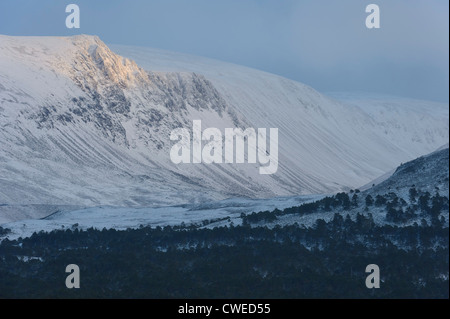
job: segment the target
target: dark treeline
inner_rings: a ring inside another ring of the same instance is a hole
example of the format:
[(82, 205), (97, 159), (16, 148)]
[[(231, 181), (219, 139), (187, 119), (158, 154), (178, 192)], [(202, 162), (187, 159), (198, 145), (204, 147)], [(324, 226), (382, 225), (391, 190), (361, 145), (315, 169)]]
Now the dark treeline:
[(446, 225), (445, 219), (440, 213), (449, 210), (449, 200), (446, 196), (441, 196), (437, 190), (433, 196), (428, 192), (417, 191), (415, 187), (411, 187), (409, 191), (409, 202), (406, 201), (393, 192), (382, 195), (379, 194), (373, 197), (369, 194), (363, 197), (358, 190), (352, 192), (350, 197), (348, 193), (339, 193), (333, 196), (329, 196), (317, 201), (282, 210), (267, 211), (241, 215), (244, 224), (249, 224), (266, 223), (276, 221), (278, 217), (291, 214), (293, 215), (304, 216), (312, 213), (323, 212), (341, 211), (344, 212), (358, 209), (362, 212), (368, 212), (374, 208), (385, 212), (385, 221), (401, 224), (420, 218), (420, 223), (426, 223), (429, 219), (431, 224), (438, 227)]
[[(300, 298), (448, 298), (448, 225), (416, 224), (404, 227), (386, 225), (377, 227), (370, 215), (358, 214), (355, 220), (336, 213), (331, 221), (317, 220), (314, 227), (307, 228), (296, 224), (283, 227), (277, 226), (273, 228), (244, 226), (215, 228), (175, 227), (130, 229), (125, 231), (88, 229), (83, 231), (76, 228), (36, 234), (28, 238), (13, 241), (5, 240), (0, 244), (0, 298), (83, 298)], [(366, 289), (365, 284), (365, 267), (372, 262), (380, 266), (382, 283), (380, 289)], [(78, 264), (81, 270), (81, 288), (69, 290), (65, 286), (65, 267), (69, 264)]]

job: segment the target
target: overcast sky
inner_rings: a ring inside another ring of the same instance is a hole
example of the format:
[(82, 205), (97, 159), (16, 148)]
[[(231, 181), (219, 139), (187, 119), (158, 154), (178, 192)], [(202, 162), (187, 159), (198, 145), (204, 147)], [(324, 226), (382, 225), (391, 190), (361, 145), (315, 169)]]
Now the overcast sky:
[[(339, 91), (356, 91), (380, 93), (448, 102), (449, 68), (449, 0), (443, 0), (274, 0), (107, 0), (0, 0), (0, 34), (15, 35), (70, 35), (83, 33), (98, 35), (105, 43), (145, 46), (205, 56), (252, 67), (284, 76), (308, 84), (322, 92)], [(81, 29), (67, 29), (65, 25), (65, 6), (70, 3), (78, 4), (81, 11)], [(381, 29), (367, 29), (365, 25), (366, 16), (365, 7), (371, 3), (379, 4), (381, 12)]]

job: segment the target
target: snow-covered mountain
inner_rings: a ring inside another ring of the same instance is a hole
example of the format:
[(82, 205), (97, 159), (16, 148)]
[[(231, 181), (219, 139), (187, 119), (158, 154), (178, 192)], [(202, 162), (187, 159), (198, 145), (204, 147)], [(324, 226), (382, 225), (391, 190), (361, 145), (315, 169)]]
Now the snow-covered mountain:
[[(234, 196), (263, 197), (332, 192), (360, 186), (404, 162), (432, 151), (448, 142), (448, 104), (417, 102), (418, 108), (400, 102), (376, 112), (356, 103), (338, 102), (319, 93), (306, 85), (256, 70), (208, 59), (144, 48), (113, 46), (115, 53), (95, 36), (56, 37), (0, 37), (0, 204), (25, 205), (38, 204), (38, 212), (47, 211), (39, 205), (126, 206), (151, 206), (221, 199)], [(256, 164), (174, 164), (169, 160), (171, 130), (178, 127), (190, 128), (194, 119), (202, 120), (202, 126), (223, 129), (228, 127), (279, 128), (279, 168), (275, 175), (260, 175)]]

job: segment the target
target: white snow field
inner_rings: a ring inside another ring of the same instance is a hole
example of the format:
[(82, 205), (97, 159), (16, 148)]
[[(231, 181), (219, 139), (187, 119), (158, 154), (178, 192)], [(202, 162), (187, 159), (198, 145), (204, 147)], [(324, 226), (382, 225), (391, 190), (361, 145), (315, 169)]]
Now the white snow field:
[(179, 225), (202, 225), (205, 220), (211, 221), (214, 227), (233, 224), (238, 225), (242, 224), (241, 213), (248, 213), (264, 211), (272, 211), (277, 208), (282, 209), (321, 199), (323, 195), (306, 195), (304, 196), (282, 197), (267, 199), (254, 199), (232, 198), (220, 201), (201, 204), (193, 204), (176, 206), (131, 208), (121, 207), (111, 207), (107, 206), (57, 211), (42, 219), (28, 219), (2, 224), (1, 227), (12, 230), (6, 236), (0, 236), (0, 241), (6, 238), (12, 240), (31, 236), (35, 232), (68, 229), (86, 229), (92, 227), (100, 230), (104, 228), (122, 230), (130, 228), (135, 229), (143, 226), (160, 227)]
[[(113, 52), (96, 36), (50, 37), (13, 37), (0, 35), (0, 223), (44, 217), (57, 211), (67, 211), (87, 207), (112, 207), (97, 210), (121, 214), (126, 212), (131, 220), (143, 212), (157, 215), (164, 210), (156, 207), (219, 201), (231, 197), (264, 198), (330, 193), (363, 185), (393, 169), (402, 163), (433, 151), (448, 142), (448, 104), (422, 101), (399, 100), (395, 102), (338, 101), (323, 95), (306, 85), (261, 71), (209, 59), (147, 48), (112, 46)], [(259, 164), (173, 164), (168, 156), (173, 143), (169, 138), (171, 130), (180, 127), (190, 128), (195, 119), (201, 120), (203, 127), (229, 128), (233, 127), (279, 128), (279, 166), (276, 175), (261, 175), (258, 170)], [(177, 219), (182, 212), (172, 208), (172, 218), (161, 213), (167, 219)], [(51, 222), (47, 221), (35, 221), (36, 224)]]
[[(122, 230), (130, 228), (134, 229), (144, 226), (159, 227), (181, 225), (212, 228), (217, 227), (242, 224), (241, 214), (251, 214), (252, 212), (273, 211), (277, 208), (281, 210), (322, 199), (325, 195), (303, 195), (305, 196), (281, 197), (266, 199), (255, 199), (233, 198), (220, 201), (176, 206), (131, 208), (106, 206), (102, 207), (84, 208), (65, 207), (42, 219), (30, 219), (7, 223), (1, 226), (12, 231), (0, 237), (0, 241), (6, 238), (12, 240), (31, 236), (34, 232), (73, 229), (86, 229), (92, 227), (100, 230), (104, 228)], [(410, 204), (409, 189), (414, 186), (421, 192), (429, 191), (432, 196), (437, 192), (448, 198), (449, 194), (449, 170), (448, 166), (449, 154), (449, 149), (445, 148), (426, 155), (404, 164), (396, 169), (391, 176), (372, 187), (358, 194), (359, 207), (346, 210), (339, 208), (328, 212), (321, 211), (306, 215), (292, 214), (278, 216), (277, 220), (270, 222), (263, 221), (253, 226), (266, 226), (271, 228), (277, 225), (282, 226), (296, 224), (312, 227), (319, 218), (330, 222), (334, 217), (335, 213), (339, 213), (344, 216), (349, 215), (354, 221), (357, 214), (361, 213), (366, 215), (370, 213), (377, 224), (386, 224), (399, 225), (386, 220), (386, 206), (372, 206), (367, 211), (363, 209), (366, 195), (370, 195), (374, 198), (378, 195), (383, 195), (393, 192)], [(415, 222), (420, 223), (423, 218), (430, 222), (430, 216), (419, 215), (415, 218), (411, 219), (405, 224), (411, 225)], [(448, 211), (442, 214), (448, 224)]]

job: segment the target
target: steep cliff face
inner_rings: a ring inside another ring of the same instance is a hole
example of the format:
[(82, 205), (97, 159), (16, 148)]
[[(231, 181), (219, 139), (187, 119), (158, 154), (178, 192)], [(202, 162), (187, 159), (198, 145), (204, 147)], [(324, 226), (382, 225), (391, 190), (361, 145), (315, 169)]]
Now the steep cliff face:
[[(52, 52), (54, 48), (45, 47), (45, 43), (41, 44), (41, 50), (45, 52), (42, 56), (36, 53), (32, 53), (32, 59), (24, 60), (22, 66), (27, 68), (32, 60), (45, 59), (54, 78), (45, 78), (48, 85), (43, 87), (39, 93), (46, 97), (36, 104), (30, 102), (30, 107), (25, 112), (29, 114), (27, 118), (36, 122), (38, 128), (48, 129), (70, 124), (92, 123), (103, 135), (117, 144), (128, 146), (136, 138), (147, 145), (151, 140), (159, 149), (168, 139), (166, 135), (157, 140), (155, 129), (165, 128), (170, 129), (184, 125), (189, 125), (189, 114), (191, 110), (215, 112), (220, 117), (231, 114), (236, 122), (236, 117), (227, 106), (225, 101), (209, 81), (202, 76), (194, 73), (175, 73), (147, 72), (137, 66), (135, 62), (114, 54), (98, 37), (77, 36), (60, 40), (65, 44), (61, 53), (55, 53), (48, 56), (46, 52)], [(72, 89), (73, 94), (55, 96), (54, 89), (59, 90), (61, 85), (61, 76), (65, 82), (64, 87)], [(139, 136), (128, 135), (125, 126), (132, 127), (140, 132)], [(24, 70), (26, 74), (18, 74), (15, 80), (20, 81), (30, 74), (30, 68)], [(28, 84), (14, 86), (25, 92), (28, 88)], [(35, 73), (36, 77), (42, 70), (41, 66)], [(55, 56), (54, 62), (50, 57)]]
[(117, 55), (96, 37), (78, 36), (67, 38), (19, 38), (0, 36), (0, 63), (2, 71), (0, 77), (0, 111), (1, 171), (0, 202), (4, 203), (73, 204), (149, 205), (161, 203), (184, 202), (205, 196), (219, 196), (217, 190), (212, 189), (204, 192), (198, 181), (179, 173), (169, 159), (170, 133), (174, 128), (192, 126), (192, 119), (203, 119), (206, 125), (220, 124), (229, 127), (246, 125), (229, 106), (224, 99), (204, 76), (188, 72), (174, 72), (170, 73), (145, 71), (130, 60)]

